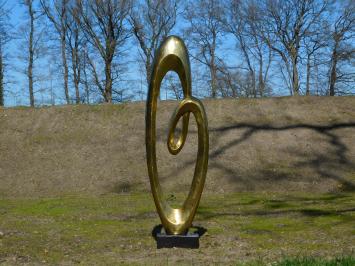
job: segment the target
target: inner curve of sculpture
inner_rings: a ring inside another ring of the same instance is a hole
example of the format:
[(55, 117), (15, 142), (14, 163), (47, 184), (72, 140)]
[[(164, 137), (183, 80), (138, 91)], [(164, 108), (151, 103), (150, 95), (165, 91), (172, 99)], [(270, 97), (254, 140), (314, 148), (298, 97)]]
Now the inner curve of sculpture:
[[(148, 170), (152, 192), (157, 211), (160, 217), (163, 227), (167, 233), (176, 235), (185, 234), (191, 226), (200, 200), (204, 185), (207, 171), (208, 161), (209, 140), (207, 118), (202, 102), (191, 95), (191, 76), (190, 65), (187, 48), (182, 40), (178, 37), (174, 36), (170, 36), (160, 46), (155, 55), (150, 81), (146, 109), (146, 149)], [(174, 71), (178, 74), (181, 84), (183, 90), (184, 98), (178, 105), (170, 121), (167, 143), (169, 152), (173, 155), (177, 155), (182, 149), (185, 143), (188, 131), (190, 113), (192, 113), (197, 123), (198, 135), (198, 147), (197, 156), (193, 178), (189, 193), (181, 208), (172, 208), (164, 198), (158, 175), (156, 155), (156, 122), (157, 102), (159, 95), (162, 80), (168, 71)], [(176, 140), (174, 136), (177, 124), (182, 118), (182, 130)]]

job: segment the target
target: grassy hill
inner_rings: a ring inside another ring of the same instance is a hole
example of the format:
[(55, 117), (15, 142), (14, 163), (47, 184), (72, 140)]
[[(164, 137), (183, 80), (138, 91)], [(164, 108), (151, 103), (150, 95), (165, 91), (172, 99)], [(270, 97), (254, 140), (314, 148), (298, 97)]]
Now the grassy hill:
[[(204, 101), (208, 117), (210, 136), (210, 152), (208, 173), (205, 190), (213, 192), (256, 191), (301, 191), (305, 192), (354, 191), (355, 185), (355, 97), (286, 97), (267, 99), (212, 100)], [(74, 106), (64, 106), (34, 109), (26, 108), (0, 109), (0, 196), (50, 196), (75, 193), (91, 193), (150, 191), (146, 167), (145, 152), (145, 103), (140, 102), (118, 105)], [(190, 120), (190, 130), (185, 147), (178, 156), (169, 155), (166, 144), (168, 122), (176, 105), (173, 101), (162, 101), (158, 107), (158, 141), (157, 146), (159, 175), (164, 188), (171, 193), (188, 190), (192, 178), (197, 148), (197, 136), (194, 118)]]
[[(208, 175), (202, 199), (193, 224), (208, 230), (200, 239), (201, 247), (197, 250), (173, 249), (157, 249), (151, 233), (153, 228), (160, 223), (151, 197), (145, 159), (145, 104), (141, 102), (121, 105), (67, 106), (34, 109), (28, 108), (0, 109), (0, 265), (71, 265), (80, 263), (86, 265), (245, 265), (354, 265), (355, 165), (355, 97), (287, 97), (267, 99), (209, 100), (204, 101), (209, 120), (210, 140), (210, 155)], [(192, 118), (187, 142), (179, 156), (170, 156), (165, 143), (168, 123), (176, 102), (159, 102), (157, 151), (160, 177), (167, 198), (172, 205), (180, 205), (191, 183), (197, 146), (196, 126)]]

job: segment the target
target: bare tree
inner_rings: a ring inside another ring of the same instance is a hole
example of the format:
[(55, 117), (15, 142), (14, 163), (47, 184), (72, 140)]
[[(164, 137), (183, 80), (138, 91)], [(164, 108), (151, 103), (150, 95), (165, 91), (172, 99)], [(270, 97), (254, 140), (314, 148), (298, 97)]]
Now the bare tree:
[(330, 33), (331, 39), (331, 55), (329, 77), (329, 95), (334, 96), (337, 91), (337, 82), (341, 81), (341, 80), (347, 83), (350, 82), (353, 86), (355, 82), (355, 74), (349, 75), (349, 73), (341, 73), (339, 66), (340, 62), (354, 60), (355, 54), (355, 48), (354, 44), (355, 38), (355, 5), (354, 1), (347, 1), (347, 3), (341, 7), (340, 15), (336, 18), (335, 22), (332, 26)]
[(99, 0), (78, 0), (78, 15), (80, 18), (79, 23), (86, 36), (87, 40), (98, 53), (105, 64), (104, 76), (105, 74), (104, 85), (99, 78), (99, 73), (95, 64), (92, 60), (89, 60), (94, 76), (95, 83), (103, 96), (105, 102), (112, 102), (113, 82), (118, 76), (118, 74), (113, 72), (113, 61), (118, 55), (118, 48), (124, 45), (130, 34), (126, 24), (126, 19), (130, 11), (130, 2), (127, 0), (109, 0), (105, 1)]
[(298, 62), (299, 64), (300, 50), (302, 41), (309, 29), (326, 9), (327, 5), (327, 1), (307, 0), (266, 0), (264, 5), (258, 5), (262, 8), (261, 13), (263, 17), (259, 24), (261, 36), (271, 49), (280, 56), (285, 65), (287, 76), (290, 79), (291, 91), (293, 95), (299, 95), (300, 91), (299, 72)]
[(40, 0), (43, 11), (51, 22), (59, 36), (62, 61), (63, 70), (64, 86), (64, 91), (67, 104), (70, 104), (70, 99), (68, 85), (68, 80), (69, 72), (66, 53), (66, 44), (67, 28), (68, 4), (70, 0), (53, 0), (51, 5), (47, 0)]
[(147, 85), (149, 84), (150, 74), (155, 51), (162, 40), (169, 35), (176, 23), (178, 1), (174, 0), (144, 0), (143, 3), (137, 1), (130, 15), (130, 22), (132, 26), (134, 34), (139, 44), (141, 51), (141, 57), (145, 65)]
[(173, 94), (176, 100), (179, 100), (183, 98), (183, 93), (181, 89), (180, 88), (180, 81), (178, 81), (171, 76), (169, 76), (168, 79), (168, 89), (173, 92)]
[[(89, 58), (87, 46), (84, 44), (83, 43), (83, 48), (80, 53), (80, 61), (82, 72), (81, 78), (80, 82), (84, 85), (85, 95), (87, 105), (88, 104), (90, 104), (90, 93), (91, 89), (89, 88), (91, 87), (90, 84), (91, 83), (89, 79), (88, 72), (89, 63), (87, 62), (90, 60)], [(85, 97), (82, 97), (82, 102), (84, 98)]]
[(5, 83), (6, 58), (5, 47), (9, 42), (12, 38), (12, 35), (10, 31), (11, 27), (9, 23), (9, 11), (6, 7), (7, 2), (2, 0), (0, 0), (0, 106), (4, 106)]
[(219, 60), (216, 53), (219, 42), (219, 37), (222, 35), (223, 31), (221, 20), (221, 16), (223, 11), (220, 1), (214, 0), (198, 0), (196, 1), (190, 1), (187, 6), (185, 14), (185, 17), (188, 22), (188, 26), (186, 30), (186, 37), (190, 42), (193, 48), (196, 49), (196, 53), (193, 58), (207, 67), (209, 71), (211, 80), (211, 97), (213, 98), (217, 97), (217, 78), (218, 62)]
[(320, 65), (324, 63), (323, 57), (319, 51), (326, 47), (326, 37), (322, 28), (322, 23), (317, 23), (314, 28), (310, 30), (303, 40), (304, 44), (303, 44), (305, 52), (306, 62), (306, 96), (310, 95), (311, 91), (310, 87), (311, 85), (311, 78), (312, 72), (311, 74), (312, 68)]
[(30, 106), (33, 107), (35, 106), (35, 83), (42, 79), (39, 74), (35, 74), (35, 63), (41, 56), (45, 56), (45, 52), (43, 42), (43, 35), (44, 27), (40, 25), (42, 21), (40, 21), (42, 14), (38, 5), (40, 1), (32, 0), (24, 0), (19, 2), (25, 7), (25, 23), (19, 26), (18, 33), (19, 39), (22, 39), (22, 42), (20, 43), (20, 47), (28, 47), (24, 50), (20, 49), (18, 56), (19, 59), (25, 63), (25, 67), (20, 69), (19, 72), (23, 73), (26, 77), (28, 81), (28, 87)]
[(4, 85), (4, 74), (5, 70), (4, 63), (4, 59), (3, 44), (1, 40), (0, 42), (0, 106), (4, 106), (4, 90), (5, 92)]
[(84, 36), (80, 27), (80, 17), (78, 14), (80, 6), (79, 7), (78, 2), (76, 2), (69, 6), (70, 10), (66, 18), (66, 35), (67, 46), (71, 60), (71, 66), (74, 86), (75, 88), (75, 101), (77, 105), (81, 102), (80, 97), (80, 88), (82, 69), (82, 61), (81, 63)]
[(33, 64), (34, 58), (33, 60), (34, 54), (34, 46), (33, 42), (34, 32), (35, 11), (33, 9), (33, 1), (31, 0), (25, 0), (24, 3), (27, 7), (30, 20), (30, 30), (28, 48), (29, 57), (28, 62), (28, 71), (27, 71), (29, 87), (30, 103), (31, 107), (34, 107), (35, 103), (34, 97), (33, 86)]
[(219, 67), (218, 89), (221, 91), (222, 97), (229, 97), (236, 98), (242, 96), (243, 96), (242, 90), (240, 85), (242, 80), (240, 77), (240, 73), (232, 71), (225, 65)]
[(231, 0), (225, 3), (225, 9), (224, 14), (226, 15), (221, 18), (226, 32), (232, 34), (237, 41), (238, 47), (243, 57), (244, 57), (251, 81), (252, 87), (252, 95), (256, 98), (258, 94), (263, 97), (268, 76), (272, 58), (271, 50), (268, 48), (264, 40), (260, 37), (258, 25), (261, 16), (257, 1), (251, 1)]
[(21, 32), (25, 33), (29, 28), (28, 36), (26, 36), (28, 34), (24, 34), (26, 38), (27, 38), (28, 46), (28, 54), (26, 54), (27, 67), (27, 71), (24, 72), (26, 73), (28, 80), (28, 86), (30, 102), (30, 106), (33, 107), (35, 106), (34, 91), (33, 87), (34, 83), (33, 78), (34, 52), (35, 53), (34, 41), (35, 23), (36, 17), (34, 8), (33, 4), (33, 0), (25, 0), (21, 3), (26, 6), (27, 10), (27, 14), (29, 19), (28, 25), (26, 25), (22, 28)]

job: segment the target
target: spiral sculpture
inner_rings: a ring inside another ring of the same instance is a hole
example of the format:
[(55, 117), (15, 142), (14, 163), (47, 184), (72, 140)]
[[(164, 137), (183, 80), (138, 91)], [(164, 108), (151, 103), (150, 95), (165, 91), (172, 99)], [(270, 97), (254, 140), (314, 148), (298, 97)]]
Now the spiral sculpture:
[[(204, 185), (207, 171), (208, 161), (209, 140), (207, 118), (203, 105), (199, 100), (191, 95), (191, 76), (190, 65), (187, 48), (182, 40), (178, 37), (174, 36), (169, 36), (161, 45), (156, 53), (150, 80), (146, 111), (146, 149), (148, 170), (152, 192), (157, 211), (160, 217), (163, 226), (168, 234), (185, 234), (192, 225), (192, 222), (200, 200)], [(169, 152), (174, 155), (178, 154), (183, 147), (187, 137), (190, 113), (192, 113), (196, 119), (198, 131), (198, 150), (196, 163), (192, 182), (189, 193), (181, 208), (172, 208), (164, 198), (158, 175), (156, 155), (156, 120), (157, 102), (160, 90), (161, 82), (168, 71), (174, 71), (178, 74), (183, 90), (184, 98), (178, 105), (170, 121), (167, 144)], [(182, 117), (182, 130), (177, 140), (174, 137), (177, 124)]]

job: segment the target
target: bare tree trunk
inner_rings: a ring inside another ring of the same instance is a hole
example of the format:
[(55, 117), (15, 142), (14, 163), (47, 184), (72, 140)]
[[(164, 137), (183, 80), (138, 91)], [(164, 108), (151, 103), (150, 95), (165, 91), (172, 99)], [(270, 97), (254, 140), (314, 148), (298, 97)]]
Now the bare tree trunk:
[(116, 48), (115, 33), (114, 27), (112, 23), (108, 23), (108, 35), (106, 39), (106, 49), (105, 66), (105, 92), (106, 102), (111, 103), (112, 103), (112, 87), (113, 83), (112, 70), (112, 63)]
[(84, 83), (86, 98), (86, 103), (89, 104), (90, 104), (90, 93), (89, 86), (88, 82), (86, 69), (84, 68), (83, 72), (84, 74)]
[(85, 46), (84, 53), (82, 54), (83, 60), (83, 71), (84, 79), (83, 81), (85, 90), (86, 98), (86, 103), (89, 104), (90, 104), (90, 93), (88, 80), (87, 73), (87, 51)]
[(329, 96), (335, 96), (335, 86), (337, 78), (337, 62), (338, 56), (337, 51), (338, 43), (336, 42), (334, 47), (333, 50), (331, 60), (331, 67), (329, 81)]
[(211, 74), (211, 96), (212, 98), (216, 98), (217, 96), (216, 75), (216, 66), (215, 68), (214, 63), (212, 63), (211, 66), (210, 70)]
[(181, 99), (179, 92), (179, 84), (178, 86), (175, 82), (175, 85), (172, 78), (169, 78), (169, 81), (170, 87), (173, 92), (176, 99), (177, 100)]
[(3, 57), (2, 46), (0, 42), (0, 106), (4, 106), (4, 68)]
[(63, 67), (64, 81), (64, 91), (67, 104), (70, 104), (70, 100), (68, 86), (68, 79), (69, 73), (66, 55), (66, 44), (67, 22), (67, 14), (68, 0), (62, 0), (52, 1), (55, 8), (51, 9), (51, 5), (45, 0), (40, 0), (40, 2), (44, 12), (48, 18), (53, 24), (60, 37), (61, 54)]
[(264, 96), (265, 84), (263, 77), (263, 64), (262, 59), (260, 59), (259, 66), (259, 82), (258, 86), (260, 97), (263, 97)]
[(70, 104), (70, 100), (68, 86), (68, 68), (66, 54), (66, 39), (65, 34), (62, 34), (61, 39), (61, 51), (63, 67), (64, 75), (64, 88), (65, 96), (67, 104)]
[[(66, 38), (68, 50), (70, 51), (71, 63), (72, 70), (73, 76), (73, 80), (75, 91), (75, 104), (79, 104), (83, 102), (80, 98), (80, 88), (82, 69), (83, 64), (81, 63), (82, 57), (80, 53), (83, 48), (83, 34), (80, 28), (80, 17), (77, 16), (77, 8), (81, 7), (77, 1), (76, 4), (70, 8), (72, 8), (70, 12), (65, 16), (67, 23), (65, 31), (67, 35)], [(83, 59), (85, 60), (85, 55)]]
[(126, 41), (130, 37), (130, 32), (126, 27), (125, 21), (128, 15), (130, 9), (130, 5), (129, 1), (111, 1), (78, 1), (78, 9), (77, 20), (83, 32), (86, 36), (86, 40), (92, 44), (97, 51), (104, 62), (105, 81), (101, 82), (95, 67), (95, 64), (88, 58), (89, 63), (92, 69), (94, 81), (102, 95), (105, 102), (112, 103), (112, 95), (113, 89), (112, 87), (118, 75), (113, 75), (112, 72), (117, 70), (118, 71), (112, 63), (115, 58), (117, 58), (119, 52), (118, 50)]
[(252, 65), (250, 57), (248, 53), (247, 46), (247, 45), (242, 34), (238, 32), (238, 33), (236, 36), (240, 44), (241, 48), (242, 51), (248, 66), (248, 71), (249, 71), (252, 84), (252, 92), (251, 92), (254, 98), (258, 97), (257, 96), (256, 85), (256, 77), (254, 69)]
[(70, 50), (72, 51), (71, 56), (72, 61), (73, 79), (75, 89), (75, 93), (76, 97), (75, 100), (76, 104), (80, 104), (80, 95), (79, 86), (81, 78), (81, 73), (78, 50), (77, 44), (77, 40), (74, 42), (76, 42), (75, 47), (72, 49)]
[(257, 98), (256, 82), (256, 76), (254, 71), (251, 72), (252, 78), (252, 88), (253, 92), (252, 90), (253, 96), (255, 98)]
[(1, 49), (0, 50), (0, 106), (4, 106), (4, 70), (2, 54)]
[(68, 87), (68, 79), (69, 73), (66, 55), (66, 38), (67, 24), (66, 26), (67, 20), (67, 13), (66, 13), (68, 1), (66, 0), (62, 0), (62, 13), (60, 18), (61, 32), (61, 47), (62, 59), (64, 74), (64, 88), (66, 100), (67, 104), (70, 104), (69, 90)]
[(306, 77), (306, 95), (309, 96), (310, 94), (310, 71), (311, 67), (310, 62), (310, 55), (307, 56), (307, 61), (306, 72), (307, 70)]
[(260, 24), (262, 30), (261, 32), (264, 40), (273, 51), (280, 55), (282, 59), (285, 63), (288, 76), (287, 79), (290, 79), (290, 91), (292, 95), (299, 95), (300, 89), (298, 66), (298, 55), (302, 50), (300, 44), (304, 41), (310, 30), (315, 24), (323, 13), (325, 12), (328, 5), (328, 1), (289, 0), (291, 1), (271, 1), (273, 5), (266, 5), (265, 13), (266, 13)]
[(28, 48), (29, 55), (28, 68), (27, 74), (28, 78), (29, 93), (30, 99), (30, 107), (34, 107), (35, 104), (33, 86), (33, 71), (34, 51), (33, 43), (34, 27), (34, 12), (32, 8), (32, 1), (28, 4), (28, 8), (30, 19), (30, 32)]
[(80, 96), (79, 87), (80, 77), (77, 76), (81, 74), (79, 73), (78, 73), (74, 70), (73, 74), (74, 82), (75, 89), (76, 99), (76, 104), (80, 104)]
[(213, 38), (211, 56), (211, 64), (210, 68), (211, 74), (211, 94), (212, 98), (216, 98), (217, 96), (217, 77), (215, 61), (215, 57), (216, 39), (217, 37), (215, 32), (213, 30), (212, 36)]
[(299, 79), (298, 75), (297, 60), (297, 55), (293, 55), (292, 58), (292, 71), (293, 69), (292, 76), (292, 83), (293, 95), (298, 96), (299, 94)]
[(105, 63), (105, 90), (104, 97), (106, 102), (111, 103), (112, 103), (112, 84), (111, 67), (111, 61), (109, 60), (108, 59)]
[(9, 23), (10, 19), (11, 12), (10, 11), (6, 6), (7, 6), (6, 1), (0, 0), (0, 107), (5, 105), (5, 101), (5, 67), (6, 69), (5, 60), (7, 59), (5, 53), (5, 47), (8, 42), (14, 37), (10, 32), (12, 32), (12, 25)]
[(76, 104), (80, 104), (80, 100), (79, 85), (79, 81), (77, 79), (76, 74), (74, 74), (74, 79), (76, 79), (74, 83), (75, 87), (76, 97)]

